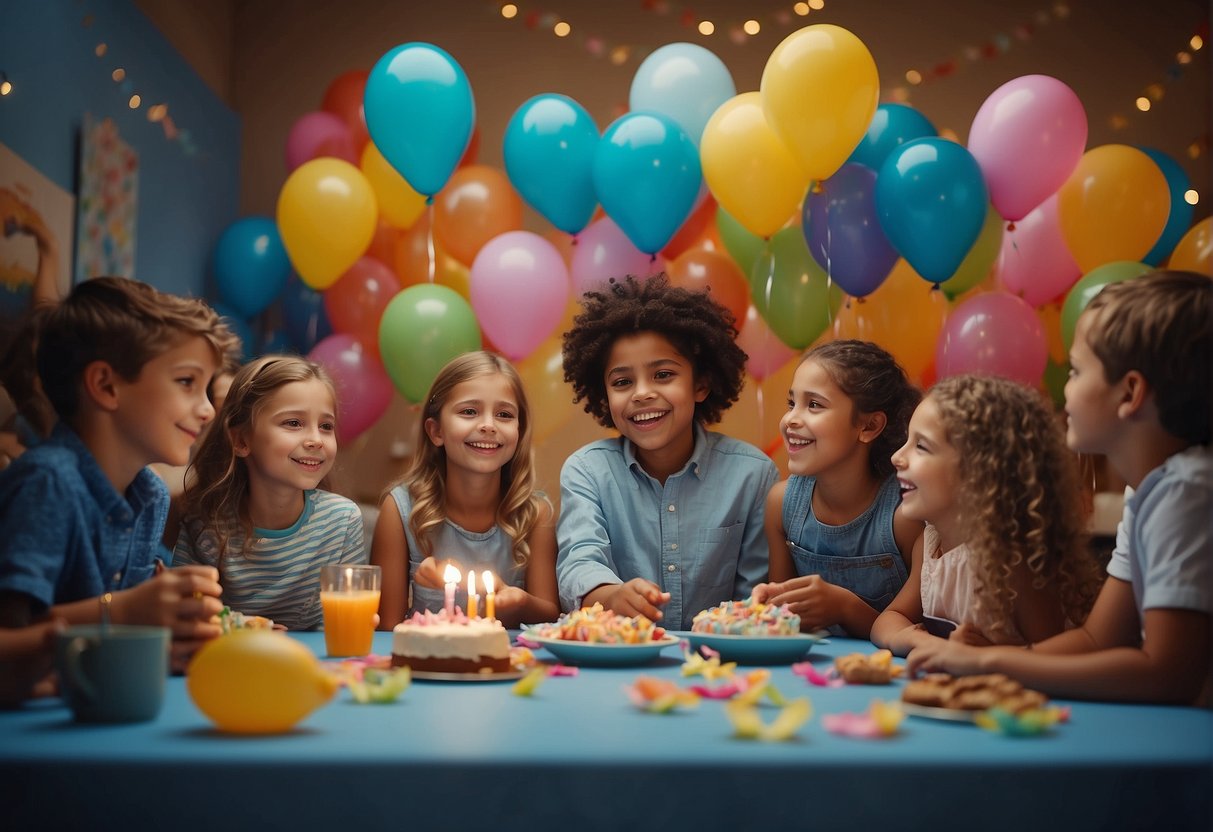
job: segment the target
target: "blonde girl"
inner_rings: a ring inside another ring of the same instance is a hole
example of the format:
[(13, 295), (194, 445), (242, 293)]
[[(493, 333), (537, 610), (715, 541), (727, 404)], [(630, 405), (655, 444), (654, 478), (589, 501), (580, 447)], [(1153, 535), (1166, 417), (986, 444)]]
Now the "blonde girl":
[[(379, 626), (389, 630), (410, 611), (442, 609), (444, 588), (443, 569), (451, 561), (463, 572), (489, 570), (497, 576), (496, 615), (508, 626), (554, 619), (559, 614), (555, 572), (555, 531), (552, 507), (545, 497), (533, 491), (534, 473), (529, 412), (521, 380), (510, 362), (480, 350), (454, 358), (436, 376), (423, 406), (413, 454), (403, 479), (389, 488), (382, 500), (372, 544), (371, 562), (383, 568)], [(466, 580), (460, 583), (460, 604), (466, 604)]]
[(1057, 416), (1041, 394), (1007, 379), (968, 375), (949, 378), (936, 384), (913, 414), (906, 443), (892, 457), (902, 489), (904, 514), (927, 523), (922, 558), (916, 558), (907, 584), (872, 627), (872, 641), (901, 655), (933, 636), (923, 626), (943, 621), (959, 625), (949, 637), (973, 644), (1031, 645), (1084, 621), (1099, 587), (1098, 567), (1088, 549), (1084, 528), (1085, 513), (1074, 458), (1067, 450)]
[(769, 581), (754, 588), (757, 600), (787, 605), (800, 616), (804, 630), (824, 628), (867, 639), (874, 621), (906, 583), (914, 549), (923, 535), (923, 524), (904, 515), (890, 454), (905, 441), (909, 419), (921, 396), (891, 355), (874, 343), (856, 340), (840, 340), (821, 345), (806, 353), (794, 375), (788, 395), (788, 409), (780, 423), (791, 476), (771, 489), (766, 501), (765, 524), (770, 553)]
[(185, 498), (185, 515), (174, 553), (174, 564), (208, 564), (219, 568), (223, 603), (242, 614), (263, 616), (291, 629), (315, 628), (323, 621), (318, 591), (320, 565), (366, 562), (362, 517), (354, 502), (322, 489), (336, 459), (336, 403), (332, 383), (321, 366), (297, 357), (266, 356), (247, 364), (236, 373), (219, 416), (197, 450)]

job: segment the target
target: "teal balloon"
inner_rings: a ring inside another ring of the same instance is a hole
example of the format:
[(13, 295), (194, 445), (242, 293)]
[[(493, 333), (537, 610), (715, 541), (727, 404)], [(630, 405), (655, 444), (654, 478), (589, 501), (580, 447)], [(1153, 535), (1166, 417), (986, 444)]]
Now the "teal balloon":
[(595, 152), (600, 139), (599, 132), (593, 118), (578, 102), (564, 95), (545, 94), (532, 97), (514, 113), (506, 128), (503, 144), (505, 170), (511, 182), (522, 198), (557, 228), (569, 234), (578, 234), (589, 223), (597, 203), (592, 171)]
[(1155, 266), (1160, 264), (1168, 257), (1190, 227), (1195, 208), (1186, 201), (1185, 194), (1190, 188), (1190, 180), (1183, 168), (1170, 156), (1154, 148), (1142, 147), (1140, 149), (1152, 159), (1164, 174), (1170, 196), (1170, 208), (1168, 219), (1158, 240), (1148, 253), (1142, 258), (1143, 262)]
[(397, 390), (410, 402), (419, 403), (424, 400), (434, 379), (445, 364), (454, 357), (481, 348), (481, 336), (474, 312), (466, 300), (453, 289), (438, 284), (422, 284), (409, 287), (395, 296), (384, 310), (379, 329), (379, 344), (382, 363)]
[(698, 147), (670, 117), (654, 112), (626, 113), (610, 125), (597, 146), (593, 166), (593, 179), (598, 198), (605, 211), (640, 251), (654, 255), (666, 245), (682, 225), (694, 207), (702, 182)]
[(784, 228), (772, 236), (769, 243), (759, 255), (750, 274), (751, 298), (757, 311), (781, 342), (794, 349), (802, 349), (813, 343), (831, 323), (844, 298), (842, 291), (830, 281), (826, 273), (811, 255), (800, 228)]
[(233, 334), (239, 338), (241, 349), (241, 360), (248, 360), (254, 356), (258, 341), (251, 323), (242, 316), (239, 311), (221, 302), (217, 302), (210, 305)]
[(1133, 261), (1114, 261), (1095, 268), (1082, 277), (1068, 292), (1061, 311), (1061, 333), (1066, 352), (1071, 348), (1078, 318), (1091, 300), (1107, 285), (1138, 277), (1152, 270), (1150, 266), (1144, 263)]
[(938, 136), (935, 127), (928, 119), (912, 107), (903, 104), (890, 103), (879, 105), (862, 139), (847, 161), (864, 165), (877, 172), (894, 149), (910, 141), (920, 138)]
[(892, 245), (924, 279), (937, 284), (947, 280), (956, 272), (979, 237), (986, 219), (989, 196), (982, 172), (973, 156), (961, 145), (939, 138), (928, 137), (913, 140), (894, 149), (882, 165), (876, 181), (876, 205), (880, 223)]
[(432, 197), (444, 186), (459, 163), (471, 139), (475, 120), (475, 105), (468, 79), (462, 67), (444, 50), (428, 43), (412, 42), (395, 47), (382, 56), (369, 73), (364, 94), (364, 112), (368, 131), (375, 145), (392, 166), (421, 194)]
[(242, 317), (251, 317), (264, 311), (283, 291), (291, 274), (291, 265), (274, 220), (267, 217), (253, 216), (238, 220), (227, 227), (221, 235), (213, 255), (213, 273), (220, 298)]
[(723, 208), (718, 205), (716, 216), (717, 229), (726, 250), (735, 263), (739, 266), (743, 274), (750, 275), (759, 256), (763, 253), (765, 246), (763, 238), (749, 231)]

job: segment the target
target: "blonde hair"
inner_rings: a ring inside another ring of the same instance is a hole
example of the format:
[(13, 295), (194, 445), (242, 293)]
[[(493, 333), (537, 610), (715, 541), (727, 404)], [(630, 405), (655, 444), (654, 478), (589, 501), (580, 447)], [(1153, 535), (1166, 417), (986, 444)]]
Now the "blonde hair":
[(976, 596), (978, 608), (991, 604), (1004, 620), (1010, 620), (1016, 594), (1010, 580), (1014, 570), (1023, 564), (1031, 574), (1034, 589), (1055, 585), (1064, 611), (1071, 622), (1081, 623), (1089, 612), (1100, 584), (1099, 568), (1087, 545), (1086, 524), (1087, 508), (1080, 489), (1076, 458), (1068, 450), (1056, 415), (1041, 393), (1004, 378), (963, 375), (940, 380), (927, 395), (937, 405), (948, 441), (960, 457), (958, 493), (962, 528), (977, 574)]
[[(267, 401), (279, 388), (294, 382), (319, 380), (326, 386), (336, 406), (336, 395), (331, 379), (320, 365), (296, 356), (263, 356), (247, 364), (237, 372), (221, 409), (200, 443), (190, 467), (194, 475), (184, 497), (186, 514), (199, 519), (214, 530), (218, 538), (220, 563), (226, 552), (228, 540), (222, 518), (238, 518), (247, 538), (252, 536), (252, 525), (247, 512), (249, 481), (247, 463), (236, 455), (232, 438), (251, 427)], [(328, 485), (327, 478), (319, 484), (324, 489)]]
[(456, 386), (477, 377), (500, 374), (508, 380), (517, 399), (519, 427), (518, 443), (513, 458), (501, 467), (501, 498), (496, 510), (496, 523), (511, 538), (514, 563), (524, 566), (530, 556), (528, 538), (538, 520), (539, 497), (534, 494), (534, 462), (532, 448), (532, 430), (528, 404), (522, 382), (516, 370), (507, 360), (489, 352), (477, 351), (458, 356), (443, 367), (432, 384), (419, 419), (414, 450), (403, 478), (388, 486), (385, 493), (402, 482), (406, 484), (413, 503), (408, 525), (423, 554), (428, 557), (434, 553), (430, 534), (445, 521), (446, 463), (446, 448), (434, 444), (427, 435), (425, 425), (428, 419), (439, 420), (442, 409)]

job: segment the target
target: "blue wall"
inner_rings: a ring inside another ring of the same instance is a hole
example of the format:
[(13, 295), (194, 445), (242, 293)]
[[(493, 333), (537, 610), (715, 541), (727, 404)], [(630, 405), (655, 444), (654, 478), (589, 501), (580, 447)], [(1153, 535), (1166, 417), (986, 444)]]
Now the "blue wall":
[[(14, 86), (13, 93), (0, 99), (0, 141), (57, 184), (75, 194), (78, 190), (78, 145), (84, 115), (114, 119), (121, 136), (139, 156), (135, 277), (172, 293), (204, 296), (209, 253), (224, 228), (238, 216), (241, 120), (206, 85), (130, 0), (0, 0), (0, 66)], [(147, 107), (166, 102), (178, 129), (185, 130), (195, 151), (188, 153), (186, 142), (167, 139), (162, 125), (147, 121)], [(110, 74), (115, 67), (125, 68), (128, 84), (114, 83)], [(132, 91), (141, 94), (143, 105), (135, 111), (126, 105)], [(93, 51), (99, 42), (107, 43), (107, 54), (99, 59)]]

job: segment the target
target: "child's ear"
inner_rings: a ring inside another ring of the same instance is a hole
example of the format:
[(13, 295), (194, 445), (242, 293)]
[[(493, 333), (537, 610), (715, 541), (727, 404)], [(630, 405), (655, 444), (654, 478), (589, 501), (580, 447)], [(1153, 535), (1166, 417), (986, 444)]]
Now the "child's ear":
[(887, 424), (887, 416), (882, 410), (867, 414), (859, 414), (860, 418), (860, 426), (859, 441), (866, 444), (872, 442), (881, 435)]
[(1122, 392), (1117, 412), (1118, 417), (1122, 419), (1129, 419), (1138, 414), (1144, 406), (1152, 393), (1147, 382), (1141, 372), (1136, 370), (1129, 370), (1120, 381)]
[(250, 448), (246, 438), (242, 430), (231, 430), (229, 433), (229, 438), (234, 452), (237, 457), (244, 458), (250, 455)]
[(427, 418), (424, 423), (424, 429), (431, 442), (436, 446), (441, 447), (444, 443), (440, 426), (437, 420), (431, 418)]
[(698, 403), (702, 403), (706, 398), (710, 391), (710, 388), (706, 381), (698, 381), (695, 386), (695, 393), (694, 400)]
[(108, 362), (98, 360), (90, 363), (85, 367), (81, 375), (81, 382), (84, 394), (99, 407), (103, 410), (110, 412), (115, 411), (118, 406), (118, 374)]

